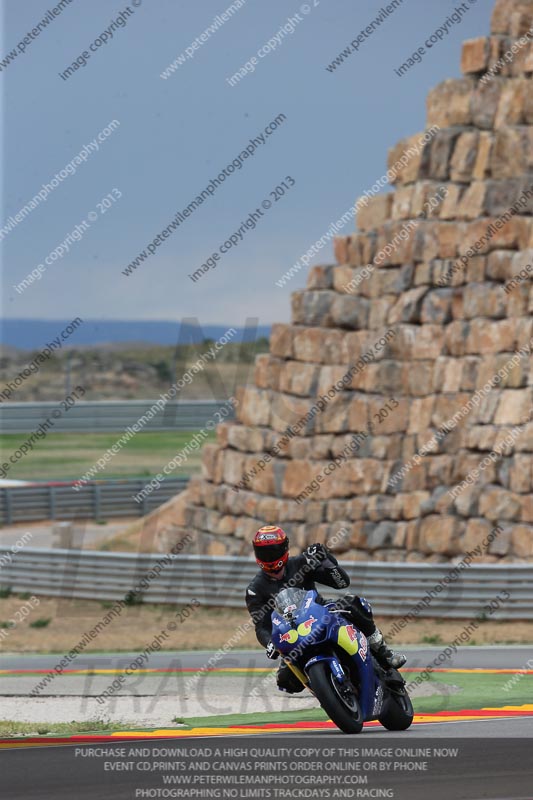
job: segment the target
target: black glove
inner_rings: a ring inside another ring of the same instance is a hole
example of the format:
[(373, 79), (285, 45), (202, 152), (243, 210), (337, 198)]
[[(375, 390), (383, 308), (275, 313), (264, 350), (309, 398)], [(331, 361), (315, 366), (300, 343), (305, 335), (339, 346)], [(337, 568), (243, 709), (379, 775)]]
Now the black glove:
[(329, 557), (329, 553), (326, 547), (323, 544), (317, 543), (309, 546), (302, 553), (308, 565), (312, 566), (316, 566)]
[(275, 660), (279, 657), (279, 653), (276, 649), (272, 641), (270, 641), (267, 646), (266, 649), (266, 654), (269, 659)]

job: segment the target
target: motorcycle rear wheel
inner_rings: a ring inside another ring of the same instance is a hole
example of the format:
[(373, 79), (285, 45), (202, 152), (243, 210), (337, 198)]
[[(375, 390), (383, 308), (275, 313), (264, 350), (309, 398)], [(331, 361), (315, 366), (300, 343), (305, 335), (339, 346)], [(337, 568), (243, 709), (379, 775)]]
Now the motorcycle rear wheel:
[(311, 687), (321, 706), (329, 717), (343, 733), (354, 734), (360, 733), (363, 727), (363, 716), (355, 694), (351, 695), (350, 702), (342, 697), (335, 679), (327, 663), (319, 660), (308, 669), (308, 674)]
[(411, 726), (413, 720), (414, 712), (411, 700), (407, 692), (401, 693), (394, 693), (390, 692), (385, 702), (384, 710), (379, 717), (379, 722), (387, 729), (393, 731), (405, 730)]

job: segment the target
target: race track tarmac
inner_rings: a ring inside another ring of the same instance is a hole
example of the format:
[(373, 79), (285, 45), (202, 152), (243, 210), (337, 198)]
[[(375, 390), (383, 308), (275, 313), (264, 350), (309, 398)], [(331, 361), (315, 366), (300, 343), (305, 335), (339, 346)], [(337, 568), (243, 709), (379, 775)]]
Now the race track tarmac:
[[(267, 777), (261, 782), (262, 794), (255, 793), (244, 783), (225, 796), (238, 798), (261, 797), (393, 797), (398, 800), (530, 800), (533, 796), (533, 768), (530, 745), (519, 739), (461, 739), (456, 732), (450, 745), (457, 753), (456, 757), (429, 758), (427, 771), (401, 772), (382, 771), (371, 773), (367, 786), (348, 789), (353, 793), (343, 795), (328, 787), (320, 789), (322, 778), (318, 775), (309, 776), (305, 764), (299, 774), (274, 772), (272, 782)], [(223, 793), (209, 795), (204, 787), (198, 795), (190, 788), (168, 787), (165, 794), (161, 775), (178, 773), (163, 773), (161, 764), (169, 764), (169, 759), (181, 758), (181, 764), (188, 764), (193, 755), (204, 751), (195, 749), (206, 743), (205, 739), (188, 740), (189, 758), (183, 742), (175, 752), (176, 740), (138, 740), (133, 744), (144, 754), (136, 756), (125, 751), (123, 762), (132, 764), (128, 771), (107, 770), (105, 764), (119, 761), (121, 742), (112, 745), (114, 750), (106, 750), (98, 757), (87, 756), (87, 745), (76, 754), (75, 747), (41, 747), (0, 753), (2, 795), (10, 800), (92, 800), (97, 797), (124, 800), (139, 797), (223, 797)], [(350, 748), (361, 747), (363, 736), (348, 736), (334, 732), (329, 735), (265, 737), (253, 741), (259, 747), (301, 747), (311, 743), (320, 751), (334, 743), (336, 747)], [(418, 731), (386, 739), (367, 733), (363, 743), (378, 747), (384, 745), (402, 748), (404, 752), (416, 752), (418, 748), (433, 748), (432, 730)], [(225, 737), (223, 743), (228, 749), (242, 747), (243, 739), (239, 737)], [(348, 780), (364, 770), (354, 765), (339, 788), (353, 786)], [(275, 794), (274, 790), (280, 783), (292, 794)], [(304, 787), (314, 787), (318, 794), (302, 793)], [(365, 791), (370, 792), (373, 784), (375, 793), (357, 794)], [(368, 759), (361, 759), (358, 764), (369, 763)], [(519, 735), (520, 725), (512, 732)]]

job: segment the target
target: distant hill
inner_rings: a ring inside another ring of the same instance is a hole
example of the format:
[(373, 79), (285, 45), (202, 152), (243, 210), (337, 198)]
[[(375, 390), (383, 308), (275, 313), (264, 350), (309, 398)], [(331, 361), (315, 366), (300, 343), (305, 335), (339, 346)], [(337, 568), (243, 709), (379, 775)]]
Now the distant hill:
[[(97, 320), (86, 320), (73, 332), (68, 341), (68, 345), (78, 347), (86, 345), (115, 345), (123, 343), (170, 345), (180, 344), (198, 343), (207, 338), (217, 340), (232, 324), (208, 325), (202, 327), (189, 319), (183, 324), (179, 321), (171, 321)], [(46, 343), (60, 334), (72, 320), (31, 320), (14, 318), (0, 320), (2, 344), (20, 349), (29, 350), (41, 349)], [(233, 341), (255, 341), (258, 337), (270, 337), (270, 326), (261, 325), (255, 328), (251, 325), (246, 328), (236, 328), (238, 335)]]

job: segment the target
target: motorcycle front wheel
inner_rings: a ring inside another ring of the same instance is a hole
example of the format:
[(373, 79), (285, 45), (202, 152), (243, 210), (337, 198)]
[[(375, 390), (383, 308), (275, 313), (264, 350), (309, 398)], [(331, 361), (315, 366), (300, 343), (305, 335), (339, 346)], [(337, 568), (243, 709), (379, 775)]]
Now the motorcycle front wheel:
[(311, 688), (328, 717), (345, 733), (354, 734), (360, 733), (363, 727), (363, 718), (357, 697), (352, 689), (343, 690), (334, 677), (327, 662), (319, 661), (309, 667), (308, 675)]
[(408, 694), (405, 690), (403, 693), (390, 693), (385, 702), (384, 708), (379, 718), (379, 722), (387, 729), (392, 731), (407, 730), (411, 725), (413, 720), (414, 714), (412, 703)]

